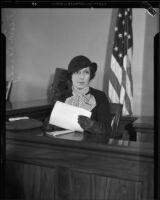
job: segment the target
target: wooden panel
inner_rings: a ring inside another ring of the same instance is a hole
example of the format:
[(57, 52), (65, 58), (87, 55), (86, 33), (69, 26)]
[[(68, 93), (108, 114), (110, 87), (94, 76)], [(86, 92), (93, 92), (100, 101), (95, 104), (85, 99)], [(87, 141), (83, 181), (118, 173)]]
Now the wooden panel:
[(152, 131), (151, 130), (148, 134), (148, 131), (140, 132), (138, 130), (137, 135), (137, 139), (136, 137), (137, 141), (148, 142), (153, 143), (154, 141), (154, 132)]
[[(97, 149), (90, 151), (83, 149), (72, 149), (71, 147), (65, 148), (64, 145), (60, 147), (56, 146), (56, 143), (54, 143), (49, 147), (40, 145), (38, 142), (34, 147), (32, 143), (27, 145), (16, 145), (16, 151), (13, 143), (10, 147), (7, 152), (7, 158), (13, 160), (17, 161), (26, 162), (37, 165), (55, 167), (64, 166), (69, 168), (71, 166), (78, 169), (82, 169), (94, 171), (103, 174), (107, 176), (110, 174), (112, 176), (116, 176), (120, 178), (130, 179), (135, 180), (143, 180), (143, 177), (148, 177), (148, 174), (153, 172), (150, 168), (152, 157), (147, 158), (147, 156), (143, 158), (139, 158), (137, 150), (139, 149), (136, 145), (136, 149), (130, 149), (127, 147), (124, 148), (120, 147), (116, 149), (114, 146), (104, 146), (104, 151), (101, 152)], [(147, 155), (148, 152), (143, 152)], [(45, 140), (43, 137), (43, 143)], [(76, 146), (78, 148), (78, 142)], [(95, 145), (98, 147), (98, 144)]]
[(77, 142), (77, 141), (62, 140), (43, 136), (39, 136), (18, 134), (13, 134), (6, 134), (7, 138), (6, 147), (6, 156), (8, 163), (9, 177), (12, 183), (14, 198), (15, 196), (33, 200), (39, 199), (50, 200), (72, 200), (81, 199), (85, 200), (90, 199), (97, 200), (101, 199), (114, 200), (154, 200), (153, 195), (154, 186), (153, 181), (154, 164), (153, 163), (153, 144), (149, 143), (128, 142), (128, 146), (120, 145), (116, 142), (109, 145), (104, 143), (90, 143), (86, 141)]
[(93, 198), (94, 196), (94, 188), (92, 186), (92, 175), (87, 174), (83, 173), (73, 172), (71, 174), (71, 190), (70, 188), (71, 192), (71, 196), (70, 194), (72, 200), (81, 200), (86, 199), (84, 200), (95, 199)]
[(7, 162), (6, 175), (6, 197), (9, 198), (16, 199), (16, 198), (28, 200), (55, 200), (56, 198), (56, 192), (55, 185), (57, 177), (56, 176), (56, 169), (52, 168), (43, 167), (32, 165), (19, 163), (11, 162)]
[(5, 193), (6, 199), (18, 199), (24, 198), (24, 192), (23, 181), (23, 177), (24, 165), (22, 164), (10, 162), (7, 161), (6, 166), (5, 173), (6, 171), (5, 178), (6, 189)]
[(97, 200), (142, 200), (142, 182), (138, 182), (128, 180), (118, 179), (117, 178), (101, 176), (74, 171), (72, 171), (71, 174), (71, 195), (70, 195), (72, 200), (88, 200), (92, 199)]
[(53, 168), (51, 168), (41, 167), (41, 184), (40, 189), (41, 187), (40, 196), (41, 198), (38, 199), (45, 200), (45, 199), (48, 200), (52, 200), (57, 199), (56, 197), (57, 193), (56, 192), (57, 188), (56, 190), (57, 176), (57, 170)]
[(58, 200), (71, 200), (70, 196), (70, 192), (69, 187), (70, 189), (69, 174), (69, 169), (65, 167), (58, 167), (58, 175), (57, 188), (58, 196)]
[(139, 141), (145, 142), (149, 142), (153, 143), (154, 139), (154, 118), (150, 116), (145, 116), (147, 117), (140, 117), (136, 120), (135, 121), (133, 124), (133, 126), (137, 133), (137, 137), (136, 140)]

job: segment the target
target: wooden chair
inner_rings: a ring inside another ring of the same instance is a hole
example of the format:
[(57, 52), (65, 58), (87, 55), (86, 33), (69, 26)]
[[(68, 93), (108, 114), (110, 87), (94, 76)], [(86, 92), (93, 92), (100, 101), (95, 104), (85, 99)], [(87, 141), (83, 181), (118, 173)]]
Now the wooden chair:
[(111, 133), (111, 138), (118, 138), (122, 136), (118, 134), (118, 127), (121, 115), (122, 115), (122, 109), (123, 105), (118, 103), (110, 103), (110, 111), (112, 116), (111, 123), (111, 130), (112, 128)]

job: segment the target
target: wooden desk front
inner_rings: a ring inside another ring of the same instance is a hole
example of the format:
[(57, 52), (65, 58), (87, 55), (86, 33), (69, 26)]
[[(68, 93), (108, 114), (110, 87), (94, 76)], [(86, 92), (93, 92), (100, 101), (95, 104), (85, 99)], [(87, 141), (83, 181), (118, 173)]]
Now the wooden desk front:
[(79, 141), (75, 141), (62, 139), (58, 139), (45, 136), (40, 132), (36, 135), (28, 134), (12, 133), (6, 132), (6, 155), (7, 165), (6, 170), (8, 191), (6, 192), (8, 196), (21, 199), (34, 200), (83, 200), (117, 200), (154, 200), (153, 192), (154, 188), (153, 174), (154, 170), (153, 159), (153, 144), (149, 143), (145, 143), (129, 142), (128, 146), (118, 144), (118, 141), (114, 141), (112, 144), (100, 143), (96, 143), (85, 140)]

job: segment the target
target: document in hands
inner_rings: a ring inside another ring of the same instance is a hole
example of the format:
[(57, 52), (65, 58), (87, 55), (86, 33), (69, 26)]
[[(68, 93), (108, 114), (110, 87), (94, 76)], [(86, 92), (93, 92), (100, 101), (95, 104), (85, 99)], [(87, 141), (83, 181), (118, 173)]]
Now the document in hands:
[(49, 136), (54, 137), (61, 139), (73, 140), (78, 141), (82, 141), (84, 138), (84, 134), (83, 136), (82, 132), (75, 132), (71, 130), (61, 130), (63, 131), (59, 131), (47, 132), (45, 133)]
[(91, 115), (91, 112), (82, 108), (77, 107), (58, 101), (57, 101), (54, 106), (53, 110), (52, 110), (49, 123), (57, 126), (62, 128), (74, 131), (83, 132), (83, 130), (80, 126), (78, 122), (78, 117), (79, 115), (83, 115), (89, 117), (90, 119)]
[(55, 136), (61, 135), (73, 132), (72, 130), (62, 130), (60, 131), (46, 132), (48, 135)]

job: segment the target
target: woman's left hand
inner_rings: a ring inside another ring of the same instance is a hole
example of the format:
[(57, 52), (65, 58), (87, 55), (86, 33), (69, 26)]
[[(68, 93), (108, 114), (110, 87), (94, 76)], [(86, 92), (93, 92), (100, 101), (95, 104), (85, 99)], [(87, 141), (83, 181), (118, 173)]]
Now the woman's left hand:
[(95, 134), (99, 134), (104, 135), (108, 134), (109, 137), (110, 133), (110, 127), (101, 122), (96, 121), (85, 116), (79, 115), (78, 120), (78, 122), (83, 129), (91, 133)]
[(85, 116), (81, 115), (79, 115), (78, 120), (78, 122), (83, 129), (85, 130), (89, 129), (93, 127), (94, 121), (91, 119)]

